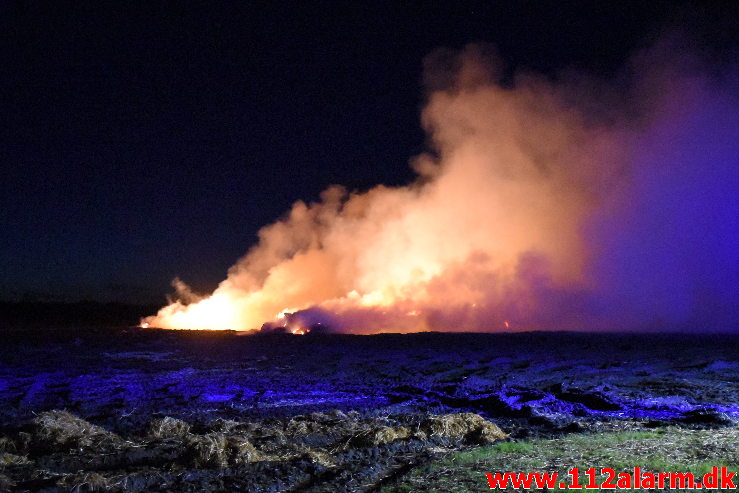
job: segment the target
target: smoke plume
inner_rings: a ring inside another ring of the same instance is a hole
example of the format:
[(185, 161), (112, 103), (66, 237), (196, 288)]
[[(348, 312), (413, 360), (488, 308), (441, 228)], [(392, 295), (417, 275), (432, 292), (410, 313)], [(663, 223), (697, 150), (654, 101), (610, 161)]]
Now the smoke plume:
[(673, 44), (666, 43), (634, 57), (617, 78), (607, 81), (570, 71), (551, 77), (523, 72), (506, 76), (491, 47), (472, 44), (460, 52), (440, 51), (427, 57), (425, 82), (428, 93), (421, 120), (431, 142), (429, 152), (411, 160), (418, 179), (404, 187), (379, 186), (359, 194), (334, 185), (323, 192), (319, 203), (296, 202), (284, 218), (260, 230), (258, 243), (229, 270), (227, 277), (211, 295), (199, 299), (178, 281), (181, 298), (144, 321), (153, 327), (188, 329), (204, 328), (257, 329), (264, 325), (302, 332), (315, 327), (357, 333), (389, 331), (610, 330), (736, 330), (739, 287), (739, 171), (739, 83), (731, 69), (709, 75), (696, 60), (685, 55), (676, 60)]

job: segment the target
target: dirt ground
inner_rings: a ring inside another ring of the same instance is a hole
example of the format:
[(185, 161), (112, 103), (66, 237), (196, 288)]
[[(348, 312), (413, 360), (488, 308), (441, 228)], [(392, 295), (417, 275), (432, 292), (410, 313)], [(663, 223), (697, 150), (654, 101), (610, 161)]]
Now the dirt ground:
[(375, 491), (413, 467), (452, 450), (495, 442), (634, 428), (654, 429), (667, 426), (700, 429), (734, 426), (739, 422), (739, 336), (540, 333), (499, 334), (323, 335), (241, 335), (230, 332), (192, 332), (103, 328), (80, 330), (5, 331), (0, 353), (0, 491)]

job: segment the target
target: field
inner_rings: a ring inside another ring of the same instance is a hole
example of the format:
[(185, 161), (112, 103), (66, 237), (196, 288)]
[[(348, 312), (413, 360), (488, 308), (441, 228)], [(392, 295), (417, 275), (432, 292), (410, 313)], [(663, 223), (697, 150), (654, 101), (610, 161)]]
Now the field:
[(565, 471), (569, 466), (626, 468), (635, 465), (702, 473), (715, 465), (737, 469), (739, 406), (739, 336), (726, 335), (526, 333), (509, 334), (311, 335), (241, 335), (231, 332), (189, 332), (118, 328), (6, 331), (0, 353), (0, 491), (483, 491), (488, 489), (484, 472)]

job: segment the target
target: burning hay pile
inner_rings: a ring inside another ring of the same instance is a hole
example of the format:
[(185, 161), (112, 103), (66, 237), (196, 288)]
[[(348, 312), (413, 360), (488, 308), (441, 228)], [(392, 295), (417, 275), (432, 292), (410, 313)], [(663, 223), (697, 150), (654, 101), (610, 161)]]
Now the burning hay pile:
[(190, 423), (170, 417), (152, 420), (146, 428), (124, 438), (65, 411), (49, 411), (41, 414), (25, 426), (8, 431), (0, 437), (0, 490), (33, 491), (145, 491), (155, 488), (159, 491), (281, 491), (298, 487), (302, 491), (360, 491), (375, 486), (407, 468), (444, 450), (452, 450), (468, 444), (483, 444), (505, 439), (507, 435), (494, 424), (475, 414), (384, 417), (362, 418), (355, 412), (346, 413), (339, 411), (249, 422), (218, 419), (207, 423)]

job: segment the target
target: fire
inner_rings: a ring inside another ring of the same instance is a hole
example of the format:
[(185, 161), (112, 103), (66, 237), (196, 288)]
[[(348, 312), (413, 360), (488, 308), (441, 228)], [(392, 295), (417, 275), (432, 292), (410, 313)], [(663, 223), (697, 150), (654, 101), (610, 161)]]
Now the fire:
[[(141, 325), (156, 326), (161, 328), (182, 329), (201, 329), (226, 330), (234, 327), (235, 318), (234, 313), (235, 307), (230, 297), (224, 293), (220, 293), (187, 306), (177, 302), (167, 306), (160, 311), (156, 318), (146, 318)], [(166, 323), (159, 323), (160, 320), (166, 320)]]
[[(673, 299), (688, 307), (695, 292), (721, 307), (723, 292), (715, 293), (705, 280), (733, 270), (725, 252), (735, 252), (724, 236), (706, 240), (707, 209), (731, 225), (734, 193), (709, 193), (722, 183), (734, 183), (735, 172), (709, 150), (719, 135), (727, 135), (726, 142), (739, 142), (735, 112), (724, 112), (711, 119), (700, 114), (721, 99), (690, 81), (683, 84), (671, 71), (664, 78), (665, 86), (648, 94), (637, 109), (629, 106), (640, 90), (581, 90), (578, 85), (556, 84), (532, 74), (518, 74), (512, 83), (498, 84), (499, 67), (483, 54), (487, 51), (471, 45), (450, 64), (448, 57), (430, 58), (429, 93), (421, 121), (431, 137), (433, 150), (412, 161), (419, 178), (407, 186), (391, 188), (381, 185), (360, 194), (332, 185), (317, 203), (296, 202), (286, 217), (260, 230), (258, 243), (230, 269), (227, 278), (208, 296), (200, 298), (178, 283), (179, 299), (142, 321), (142, 326), (185, 329), (258, 329), (264, 325), (302, 335), (315, 328), (367, 333), (390, 331), (511, 329), (511, 319), (517, 327), (564, 330), (632, 327), (653, 320), (674, 321), (687, 314), (673, 308)], [(705, 273), (685, 260), (696, 259), (694, 252), (711, 252), (725, 264)], [(630, 98), (606, 106), (591, 94), (629, 93)], [(688, 164), (679, 160), (694, 151), (679, 148), (683, 141), (704, 150)], [(697, 114), (701, 123), (685, 135), (682, 124)], [(671, 224), (671, 210), (684, 219)], [(660, 73), (646, 80), (656, 86)], [(671, 202), (673, 194), (681, 197), (677, 207)], [(688, 277), (699, 271), (698, 282)], [(725, 155), (738, 155), (732, 147)]]

